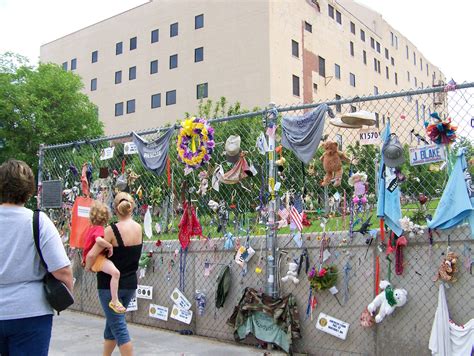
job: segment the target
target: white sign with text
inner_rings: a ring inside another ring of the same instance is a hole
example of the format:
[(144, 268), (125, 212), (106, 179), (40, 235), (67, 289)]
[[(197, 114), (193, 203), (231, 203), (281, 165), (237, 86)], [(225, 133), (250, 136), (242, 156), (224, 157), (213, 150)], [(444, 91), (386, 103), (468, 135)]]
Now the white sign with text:
[(139, 298), (143, 299), (147, 299), (151, 300), (153, 295), (153, 287), (151, 286), (138, 285), (137, 288), (136, 293), (136, 297)]
[(127, 306), (127, 311), (137, 311), (138, 309), (138, 305), (137, 298), (135, 297), (133, 297), (129, 303), (128, 308)]
[(149, 307), (149, 316), (155, 318), (165, 321), (168, 321), (168, 307), (166, 307), (154, 304), (150, 304)]
[(335, 318), (323, 313), (320, 313), (316, 324), (317, 329), (344, 340), (346, 339), (348, 331), (350, 324)]
[(359, 141), (361, 145), (378, 145), (380, 142), (380, 135), (378, 129), (374, 128), (371, 128), (367, 129), (360, 129), (359, 132)]
[(444, 149), (442, 146), (434, 145), (428, 145), (426, 146), (421, 146), (410, 148), (410, 165), (414, 166), (424, 164), (428, 164), (441, 161), (445, 161), (446, 158)]

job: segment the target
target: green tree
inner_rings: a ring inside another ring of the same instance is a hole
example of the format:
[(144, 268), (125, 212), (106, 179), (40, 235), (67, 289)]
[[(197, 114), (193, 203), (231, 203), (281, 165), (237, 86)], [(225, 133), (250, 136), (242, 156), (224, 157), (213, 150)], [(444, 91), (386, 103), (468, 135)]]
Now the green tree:
[(40, 144), (52, 144), (60, 142), (67, 142), (96, 137), (103, 134), (103, 125), (99, 120), (96, 106), (90, 102), (87, 96), (81, 92), (83, 85), (80, 77), (73, 73), (64, 71), (59, 66), (52, 64), (41, 64), (36, 68), (31, 67), (24, 57), (10, 53), (0, 54), (0, 162), (13, 158), (24, 160), (35, 169), (38, 164), (37, 152)]

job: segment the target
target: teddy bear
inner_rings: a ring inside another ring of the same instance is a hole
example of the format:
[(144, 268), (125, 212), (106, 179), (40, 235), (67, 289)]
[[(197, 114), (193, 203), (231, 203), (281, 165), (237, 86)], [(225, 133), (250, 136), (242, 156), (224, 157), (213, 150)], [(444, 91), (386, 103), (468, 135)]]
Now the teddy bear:
[(299, 283), (299, 279), (297, 278), (298, 272), (297, 273), (298, 268), (298, 264), (294, 262), (290, 262), (289, 264), (289, 268), (287, 272), (286, 276), (282, 277), (281, 281), (282, 280), (284, 282), (291, 281), (295, 284), (297, 284)]
[(454, 275), (458, 270), (457, 266), (458, 258), (457, 254), (451, 251), (449, 251), (446, 256), (443, 260), (441, 264), (435, 277), (434, 281), (441, 279), (448, 282), (454, 282), (457, 280)]
[(342, 166), (342, 161), (350, 162), (349, 158), (342, 152), (338, 150), (338, 143), (330, 141), (326, 141), (323, 145), (324, 151), (323, 155), (321, 156), (321, 160), (326, 174), (324, 178), (321, 183), (321, 186), (327, 186), (334, 178), (334, 186), (339, 186), (341, 183), (342, 175), (343, 171)]
[(379, 310), (375, 318), (375, 322), (378, 323), (382, 322), (385, 316), (392, 314), (396, 307), (400, 307), (406, 304), (407, 300), (407, 291), (404, 289), (394, 289), (388, 281), (382, 280), (379, 285), (382, 292), (378, 294), (372, 302), (367, 306), (367, 310), (373, 315), (375, 314), (377, 307)]
[(198, 176), (200, 180), (200, 185), (198, 191), (197, 189), (197, 193), (203, 196), (205, 196), (206, 195), (209, 184), (208, 179), (208, 173), (205, 171), (201, 171), (198, 175)]
[(368, 202), (366, 192), (367, 173), (358, 171), (351, 176), (348, 180), (349, 185), (354, 187), (354, 195), (352, 200), (355, 205), (364, 206)]

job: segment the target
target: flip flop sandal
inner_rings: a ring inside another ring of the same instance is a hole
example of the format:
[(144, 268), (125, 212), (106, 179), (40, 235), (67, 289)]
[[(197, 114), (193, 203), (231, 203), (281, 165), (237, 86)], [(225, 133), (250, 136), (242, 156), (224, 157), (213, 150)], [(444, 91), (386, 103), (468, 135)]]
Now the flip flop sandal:
[(126, 312), (126, 309), (120, 302), (114, 303), (111, 301), (109, 303), (109, 308), (110, 308), (115, 312), (119, 314), (122, 314)]

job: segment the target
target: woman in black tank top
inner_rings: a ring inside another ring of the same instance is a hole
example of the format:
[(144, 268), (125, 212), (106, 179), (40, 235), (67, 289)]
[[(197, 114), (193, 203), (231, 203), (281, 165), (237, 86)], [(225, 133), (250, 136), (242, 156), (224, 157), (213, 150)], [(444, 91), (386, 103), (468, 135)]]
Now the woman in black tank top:
[[(141, 226), (132, 220), (131, 216), (134, 206), (133, 198), (127, 193), (122, 192), (117, 194), (114, 200), (114, 208), (119, 220), (118, 226), (112, 223), (105, 231), (104, 238), (113, 244), (113, 255), (109, 258), (120, 272), (118, 295), (120, 301), (126, 308), (135, 295), (137, 284), (137, 275), (138, 265), (142, 249)], [(125, 314), (116, 313), (108, 307), (108, 303), (111, 297), (110, 290), (110, 275), (103, 273), (97, 273), (97, 286), (100, 301), (107, 321), (104, 332), (104, 355), (111, 355), (116, 346), (119, 347), (121, 355), (133, 355), (133, 350), (132, 343), (128, 331)], [(127, 235), (120, 231), (121, 226)], [(136, 241), (139, 234), (138, 244)], [(112, 242), (115, 240), (117, 246)]]

